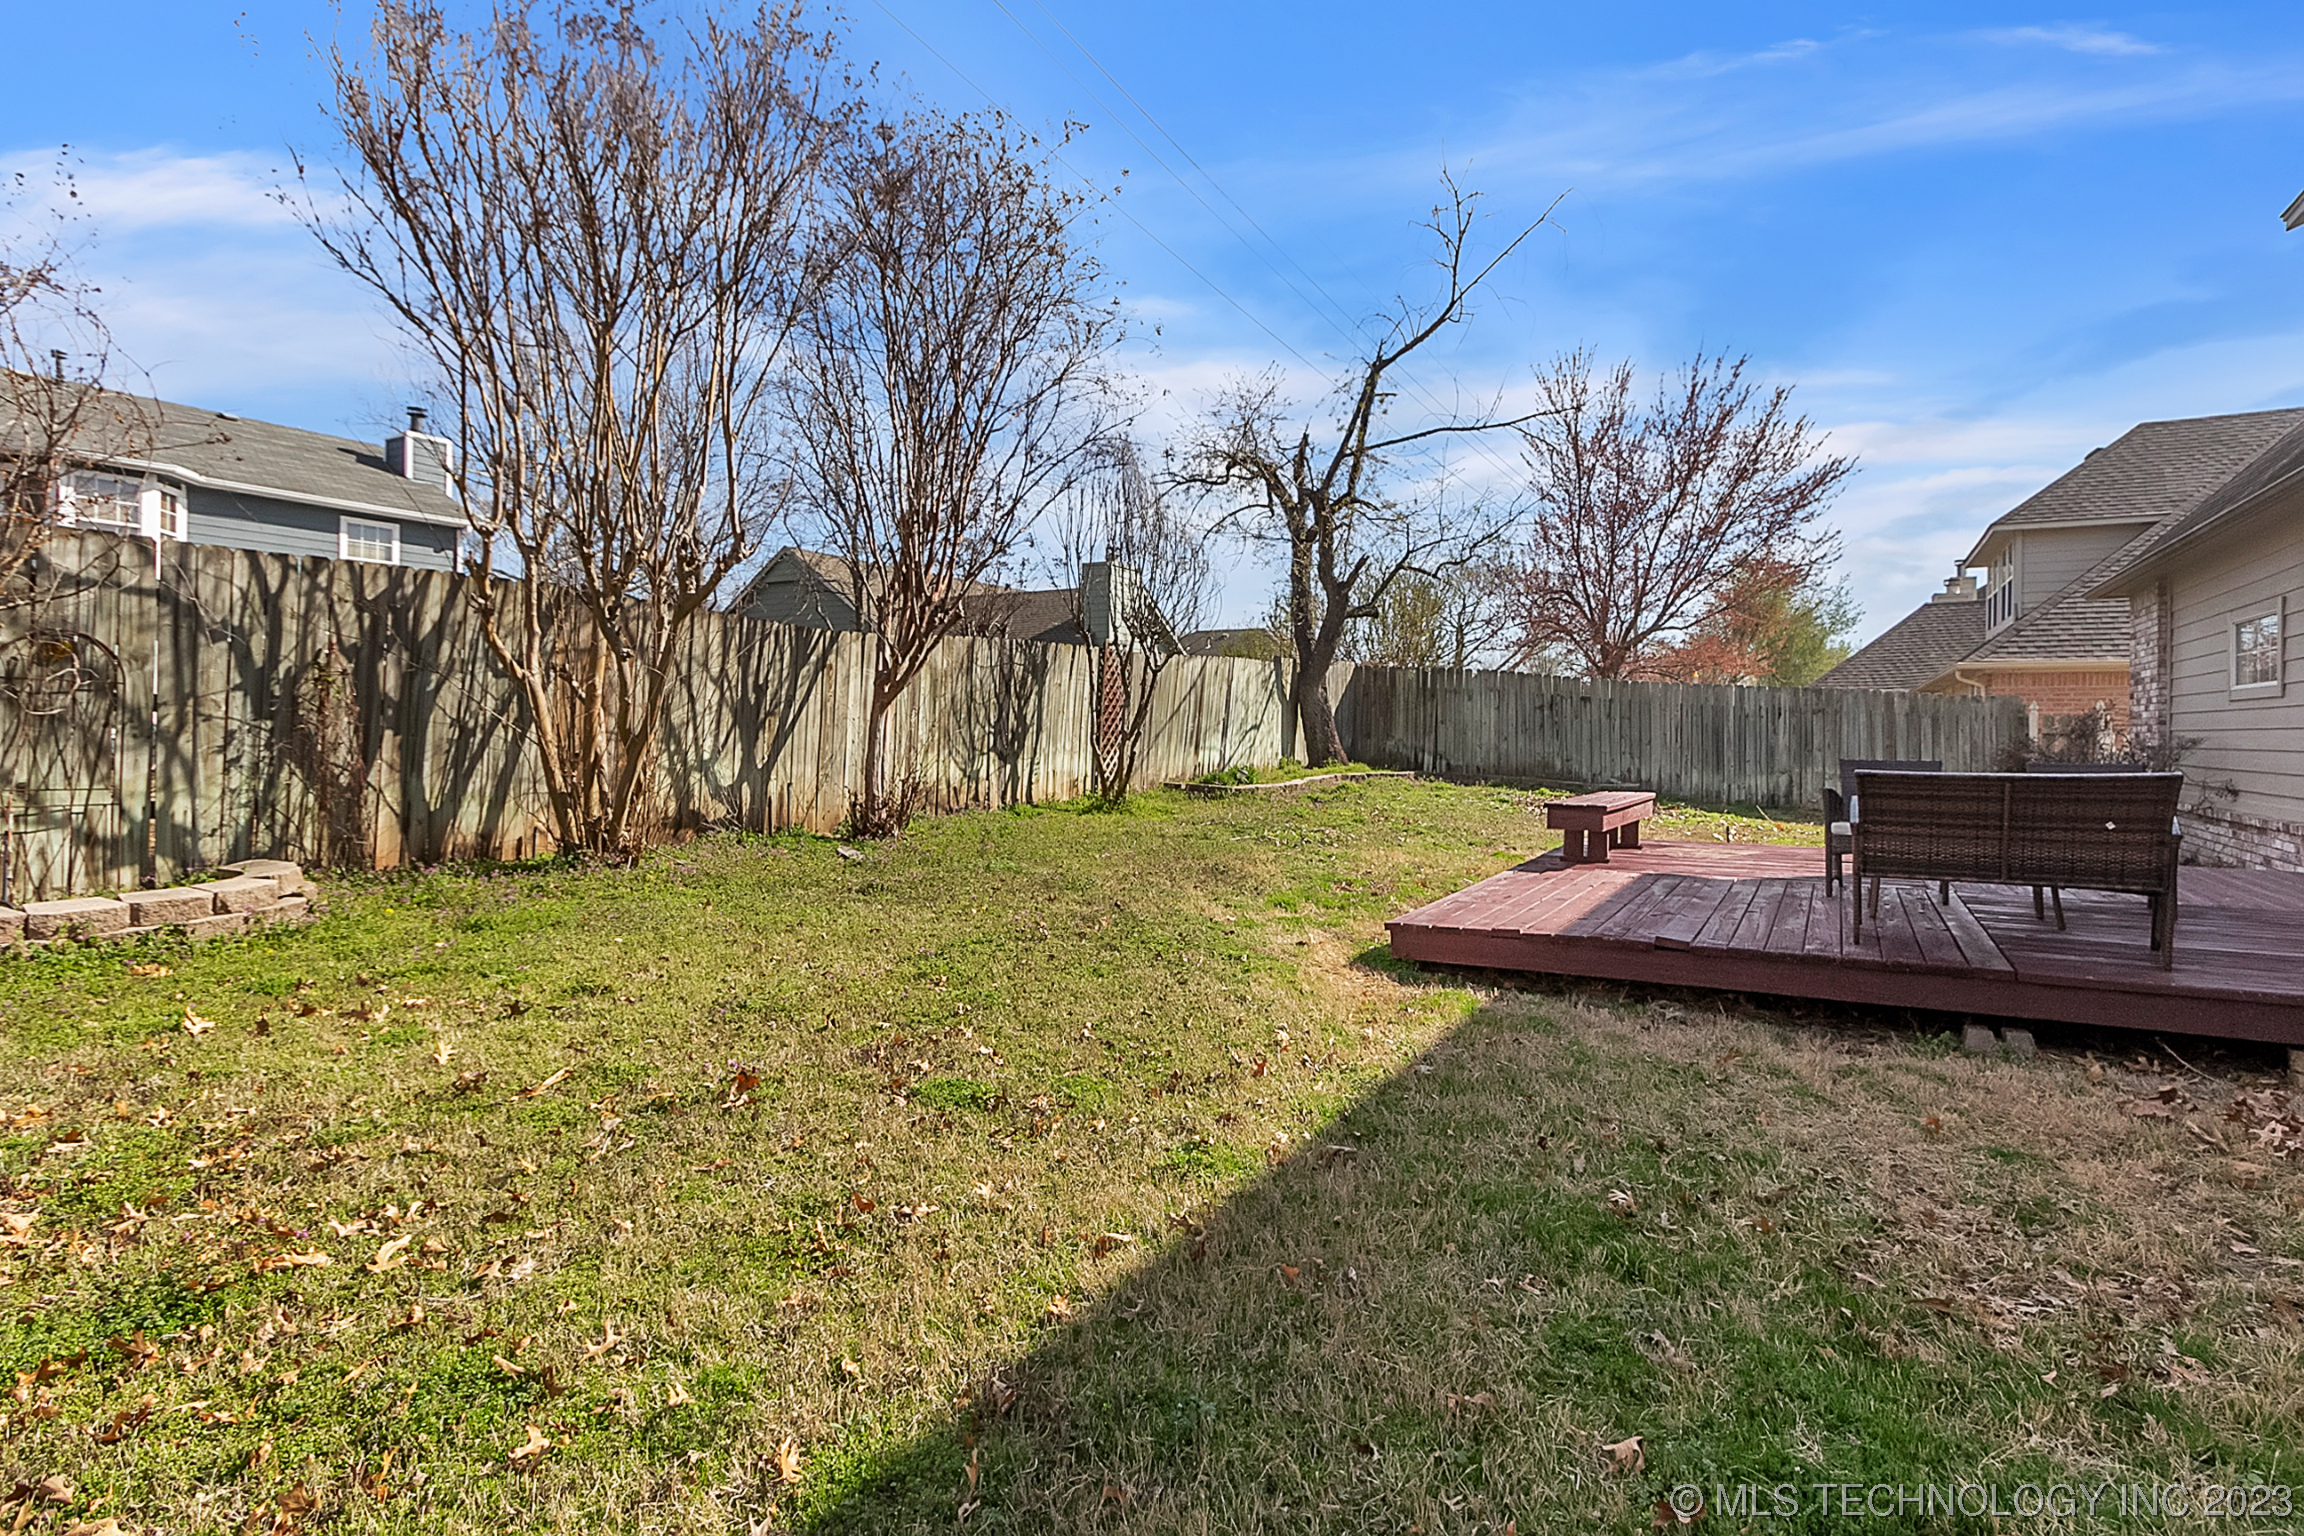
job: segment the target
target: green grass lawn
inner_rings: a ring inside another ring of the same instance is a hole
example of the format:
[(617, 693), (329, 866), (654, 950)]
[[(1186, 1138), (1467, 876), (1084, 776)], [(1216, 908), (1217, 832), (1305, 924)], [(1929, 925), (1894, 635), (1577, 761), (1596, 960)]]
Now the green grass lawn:
[[(316, 1530), (1650, 1532), (1675, 1488), (1796, 1487), (1793, 1514), (1709, 1510), (1696, 1530), (1847, 1530), (1813, 1485), (2304, 1484), (2304, 1192), (2264, 1052), (2166, 1058), (2142, 1040), (2076, 1037), (2032, 1062), (1962, 1057), (1934, 1019), (1422, 974), (1385, 958), (1381, 922), (1545, 847), (1535, 794), (1373, 779), (1279, 796), (1144, 796), (1119, 813), (1064, 807), (931, 820), (891, 845), (710, 837), (624, 870), (513, 866), (329, 882), (322, 922), (204, 946), (91, 947), (0, 962), (0, 1495), (5, 1529)], [(1889, 1514), (1861, 1530), (2191, 1529), (2101, 1504), (2097, 1521)], [(1814, 824), (1672, 807), (1649, 835), (1816, 842)]]

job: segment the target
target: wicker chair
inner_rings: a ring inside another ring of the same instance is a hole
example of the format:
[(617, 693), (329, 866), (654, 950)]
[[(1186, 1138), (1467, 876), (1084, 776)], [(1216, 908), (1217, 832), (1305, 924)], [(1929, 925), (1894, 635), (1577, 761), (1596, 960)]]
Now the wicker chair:
[(1860, 760), (1842, 759), (1839, 763), (1840, 784), (1838, 790), (1828, 785), (1824, 789), (1827, 829), (1825, 849), (1827, 893), (1844, 884), (1842, 860), (1849, 850), (1850, 836), (1848, 803), (1856, 796), (1855, 774), (1860, 771), (1897, 771), (1919, 773), (1940, 772), (1942, 760)]
[(1856, 884), (1855, 931), (1860, 938), (1867, 901), (1876, 919), (1882, 877), (2007, 884), (2138, 893), (2148, 897), (2152, 946), (2163, 970), (2172, 966), (2181, 834), (2175, 819), (2184, 779), (2180, 773), (2072, 774), (1934, 774), (1859, 770), (1856, 816), (1851, 825), (1852, 874)]

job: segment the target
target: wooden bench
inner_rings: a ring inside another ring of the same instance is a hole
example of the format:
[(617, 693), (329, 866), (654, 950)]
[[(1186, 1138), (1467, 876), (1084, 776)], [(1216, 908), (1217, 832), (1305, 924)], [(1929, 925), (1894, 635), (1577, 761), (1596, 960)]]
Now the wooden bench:
[(1563, 857), (1566, 863), (1607, 862), (1609, 848), (1639, 849), (1639, 823), (1654, 813), (1655, 793), (1638, 791), (1607, 791), (1545, 802), (1546, 827), (1563, 832)]
[(2171, 967), (2181, 835), (2175, 820), (2184, 777), (2178, 773), (2078, 774), (1951, 774), (1859, 771), (1850, 849), (1856, 898), (1854, 932), (1860, 939), (1867, 902), (1877, 920), (1882, 877), (2033, 886), (2038, 917), (2042, 887), (2129, 892), (2146, 896), (2151, 917), (2151, 945), (2163, 969)]

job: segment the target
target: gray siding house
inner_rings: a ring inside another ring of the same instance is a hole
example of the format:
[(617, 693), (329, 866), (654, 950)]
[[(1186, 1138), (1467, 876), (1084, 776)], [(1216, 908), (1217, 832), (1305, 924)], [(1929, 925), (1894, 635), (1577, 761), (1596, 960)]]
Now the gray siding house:
[(72, 446), (76, 467), (59, 476), (50, 496), (55, 517), (65, 524), (156, 539), (446, 571), (452, 569), (467, 518), (451, 491), (452, 443), (425, 430), (423, 411), (411, 409), (408, 428), (378, 445), (175, 403), (122, 397), (119, 409), (91, 414), (101, 423)]
[[(975, 582), (967, 589), (957, 633), (1061, 644), (1107, 643), (1140, 629), (1146, 642), (1174, 653), (1182, 648), (1146, 594), (1140, 577), (1129, 567), (1107, 561), (1089, 563), (1082, 568), (1083, 588), (1028, 590)], [(839, 556), (787, 546), (770, 559), (740, 592), (730, 607), (737, 614), (770, 622), (812, 628), (859, 632), (868, 627), (855, 602), (856, 585), (850, 564)]]
[(2304, 868), (2304, 686), (2290, 693), (2290, 657), (2304, 657), (2290, 609), (2304, 615), (2304, 426), (2299, 426), (2187, 514), (2153, 530), (2125, 562), (2089, 593), (2096, 600), (2125, 600), (2128, 615), (2133, 715), (2151, 737), (2188, 746), (2182, 767), (2198, 786), (2216, 785), (2229, 792), (2185, 813), (2186, 850), (2204, 862), (2291, 870)]

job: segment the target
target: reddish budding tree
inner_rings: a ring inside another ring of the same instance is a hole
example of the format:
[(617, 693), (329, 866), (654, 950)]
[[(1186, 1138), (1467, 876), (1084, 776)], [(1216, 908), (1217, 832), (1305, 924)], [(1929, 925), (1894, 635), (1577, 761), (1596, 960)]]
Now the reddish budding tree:
[(1590, 677), (1627, 678), (1702, 667), (1770, 602), (1814, 599), (1828, 592), (1821, 577), (1837, 554), (1836, 536), (1818, 526), (1822, 512), (1855, 467), (1851, 458), (1829, 455), (1807, 419), (1791, 413), (1789, 386), (1763, 387), (1744, 378), (1748, 360), (1696, 357), (1641, 400), (1629, 362), (1597, 374), (1591, 353), (1581, 349), (1559, 360), (1538, 378), (1541, 411), (1521, 428), (1533, 512), (1509, 591), (1523, 658), (1544, 657)]

